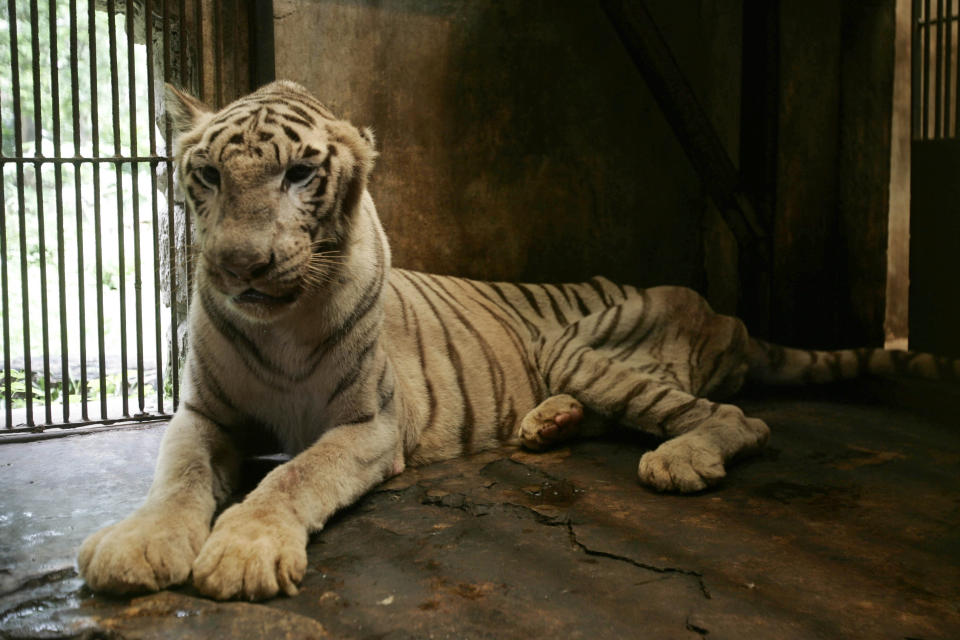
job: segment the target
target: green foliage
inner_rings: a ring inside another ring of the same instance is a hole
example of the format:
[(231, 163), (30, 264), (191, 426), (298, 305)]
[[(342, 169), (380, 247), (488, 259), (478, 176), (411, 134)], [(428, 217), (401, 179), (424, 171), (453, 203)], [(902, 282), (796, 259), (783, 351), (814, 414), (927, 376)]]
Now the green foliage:
[[(31, 381), (28, 385), (24, 369), (11, 369), (12, 408), (24, 408), (28, 400), (35, 402), (43, 402), (45, 397), (45, 383), (41, 372), (31, 371)], [(107, 397), (122, 397), (123, 384), (121, 372), (117, 372), (106, 376), (102, 394)], [(66, 394), (71, 405), (78, 405), (83, 401), (81, 384), (79, 380), (68, 379), (66, 383)], [(100, 399), (101, 393), (100, 379), (87, 380), (87, 401), (91, 403)], [(137, 399), (138, 378), (136, 370), (129, 370), (127, 374), (128, 384), (128, 399)], [(50, 380), (51, 401), (59, 401), (64, 393), (64, 382), (59, 380)], [(156, 390), (153, 385), (144, 382), (144, 397), (152, 397), (156, 395)], [(0, 385), (2, 385), (3, 371), (0, 369)]]

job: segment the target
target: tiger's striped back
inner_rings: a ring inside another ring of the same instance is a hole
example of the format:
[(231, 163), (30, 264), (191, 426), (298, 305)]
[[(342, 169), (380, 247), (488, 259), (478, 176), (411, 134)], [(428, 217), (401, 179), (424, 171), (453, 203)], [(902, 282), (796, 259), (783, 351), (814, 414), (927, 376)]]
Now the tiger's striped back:
[(385, 332), (389, 339), (389, 350), (410, 401), (422, 408), (413, 433), (417, 445), (413, 460), (420, 462), (478, 451), (503, 442), (516, 441), (516, 425), (523, 415), (546, 397), (549, 391), (537, 363), (537, 348), (544, 336), (561, 330), (585, 317), (623, 302), (637, 291), (631, 287), (621, 287), (599, 277), (582, 284), (542, 285), (486, 282), (393, 269), (385, 301)]

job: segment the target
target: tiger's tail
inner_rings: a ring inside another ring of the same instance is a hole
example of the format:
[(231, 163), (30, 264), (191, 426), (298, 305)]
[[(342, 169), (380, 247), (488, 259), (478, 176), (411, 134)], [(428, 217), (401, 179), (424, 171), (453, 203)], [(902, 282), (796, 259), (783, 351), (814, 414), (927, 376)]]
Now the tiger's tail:
[(868, 376), (907, 377), (930, 380), (960, 382), (960, 359), (937, 356), (921, 352), (887, 350), (879, 348), (863, 348), (826, 351), (797, 349), (769, 343), (752, 337), (748, 347), (748, 380), (768, 385), (796, 385), (826, 383)]

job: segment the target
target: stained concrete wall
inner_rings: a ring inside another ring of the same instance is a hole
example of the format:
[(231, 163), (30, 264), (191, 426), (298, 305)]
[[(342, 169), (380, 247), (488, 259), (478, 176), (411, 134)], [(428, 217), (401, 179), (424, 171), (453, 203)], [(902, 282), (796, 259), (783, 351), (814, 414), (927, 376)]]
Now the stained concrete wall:
[[(706, 290), (705, 255), (712, 262), (711, 273), (730, 271), (730, 238), (706, 204), (696, 175), (597, 3), (568, 0), (275, 0), (276, 73), (306, 85), (341, 116), (376, 129), (381, 155), (370, 187), (390, 236), (397, 266), (489, 279), (578, 280), (599, 273), (639, 286), (674, 282)], [(732, 157), (736, 158), (739, 129), (741, 3), (729, 0), (657, 1), (647, 3)], [(724, 276), (710, 286), (721, 306), (732, 312), (736, 282)]]
[[(722, 312), (735, 312), (740, 291), (736, 246), (723, 220), (706, 200), (699, 180), (597, 1), (568, 0), (274, 0), (277, 75), (304, 83), (344, 118), (376, 128), (382, 153), (371, 189), (392, 239), (397, 266), (489, 279), (576, 280), (598, 273), (641, 286), (669, 283), (696, 287)], [(751, 314), (761, 335), (801, 346), (882, 345), (886, 281), (886, 249), (893, 59), (893, 0), (749, 0), (646, 0), (647, 6), (732, 159), (739, 160), (741, 135), (765, 128), (763, 144), (743, 147), (754, 168), (770, 168), (760, 196), (767, 204), (771, 254), (769, 305)], [(774, 58), (745, 104), (763, 107), (759, 122), (741, 121), (741, 58), (745, 11), (763, 53)], [(759, 11), (773, 22), (749, 20)]]
[(886, 292), (887, 246), (895, 25), (893, 0), (781, 0), (780, 5), (780, 61), (776, 203), (773, 230), (773, 291), (770, 326), (773, 339), (809, 347), (882, 346)]

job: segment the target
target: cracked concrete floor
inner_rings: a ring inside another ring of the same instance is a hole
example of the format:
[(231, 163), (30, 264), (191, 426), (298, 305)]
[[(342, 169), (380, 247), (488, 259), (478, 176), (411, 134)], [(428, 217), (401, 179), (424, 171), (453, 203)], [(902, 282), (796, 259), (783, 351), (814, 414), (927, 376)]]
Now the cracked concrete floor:
[(73, 550), (88, 532), (131, 511), (146, 492), (162, 427), (100, 433), (43, 442), (0, 445), (3, 491), (0, 500), (0, 637), (9, 638), (611, 638), (958, 638), (960, 631), (960, 432), (952, 408), (960, 398), (956, 390), (915, 384), (880, 382), (835, 390), (746, 397), (739, 404), (771, 425), (774, 436), (765, 454), (737, 463), (720, 487), (694, 496), (660, 495), (637, 486), (634, 473), (640, 454), (653, 443), (635, 434), (579, 443), (541, 455), (503, 449), (410, 471), (375, 490), (310, 541), (308, 570), (299, 595), (258, 604), (208, 602), (188, 587), (144, 597), (117, 599), (92, 596), (72, 571)]

